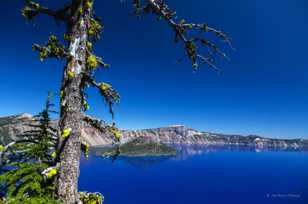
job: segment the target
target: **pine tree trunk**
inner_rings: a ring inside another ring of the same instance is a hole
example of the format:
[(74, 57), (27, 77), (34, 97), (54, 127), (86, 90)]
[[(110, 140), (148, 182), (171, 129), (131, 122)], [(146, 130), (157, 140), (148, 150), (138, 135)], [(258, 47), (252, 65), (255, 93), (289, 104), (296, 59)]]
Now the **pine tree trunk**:
[(61, 111), (59, 125), (62, 134), (64, 130), (71, 130), (70, 135), (66, 138), (61, 138), (61, 141), (59, 149), (60, 154), (59, 157), (59, 165), (58, 176), (56, 182), (56, 194), (59, 199), (66, 204), (75, 204), (78, 200), (78, 182), (81, 148), (80, 137), (81, 133), (82, 109), (82, 102), (83, 96), (82, 92), (84, 87), (83, 80), (83, 76), (82, 72), (86, 72), (86, 59), (87, 55), (86, 50), (88, 20), (88, 14), (86, 13), (81, 15), (77, 13), (82, 6), (82, 1), (79, 1), (80, 5), (76, 5), (75, 14), (70, 23), (67, 25), (70, 36), (70, 43), (69, 50), (72, 57), (68, 60), (67, 65), (64, 71), (61, 91), (62, 95), (61, 102)]

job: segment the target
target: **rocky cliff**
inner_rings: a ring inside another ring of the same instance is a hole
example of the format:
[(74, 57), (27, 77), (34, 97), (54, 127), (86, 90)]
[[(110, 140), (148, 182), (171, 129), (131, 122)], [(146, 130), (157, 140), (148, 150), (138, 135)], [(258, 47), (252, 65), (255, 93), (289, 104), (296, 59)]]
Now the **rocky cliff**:
[(225, 145), (248, 146), (253, 146), (257, 148), (263, 149), (267, 148), (298, 149), (308, 149), (308, 140), (298, 139), (276, 139), (266, 138), (255, 135), (244, 136), (240, 135), (233, 135), (219, 134), (206, 132), (202, 132), (191, 129), (184, 126), (171, 126), (169, 127), (159, 128), (153, 129), (149, 129), (134, 131), (123, 131), (122, 136), (123, 143), (129, 141), (135, 138), (142, 137), (151, 138), (159, 142), (166, 144), (176, 144), (199, 145)]
[[(182, 126), (172, 126), (160, 128), (139, 130), (135, 131), (123, 130), (122, 132), (121, 143), (126, 143), (132, 141), (137, 138), (140, 138), (166, 144), (211, 145), (227, 145), (248, 146), (252, 146), (258, 148), (272, 148), (295, 149), (299, 149), (308, 150), (308, 140), (298, 139), (287, 140), (285, 139), (271, 139), (253, 135), (247, 136), (218, 134), (198, 131)], [(28, 114), (21, 114), (21, 115), (5, 117), (0, 118), (0, 141), (3, 145), (13, 140), (18, 139), (18, 135), (30, 128), (27, 124), (32, 120), (32, 116)], [(92, 146), (99, 146), (114, 144), (114, 138), (112, 134), (107, 131), (103, 132), (97, 130), (87, 123), (83, 123), (82, 133), (81, 137)], [(54, 125), (56, 126), (58, 122), (54, 121)]]
[(18, 140), (18, 135), (23, 132), (29, 130), (29, 126), (26, 125), (33, 119), (32, 116), (32, 115), (24, 113), (25, 114), (15, 115), (17, 116), (0, 117), (0, 143), (2, 144), (6, 144), (12, 141), (17, 140)]
[[(28, 125), (36, 122), (32, 120), (34, 119), (32, 118), (34, 117), (29, 114), (24, 113), (19, 115), (4, 117), (0, 117), (0, 144), (7, 144), (12, 141), (18, 140), (19, 135), (26, 131), (28, 131), (32, 128)], [(112, 134), (106, 130), (105, 132), (102, 132), (91, 126), (90, 124), (83, 122), (83, 126), (81, 138), (85, 141), (91, 146), (111, 144), (114, 142), (114, 138)], [(56, 121), (52, 121), (52, 126), (57, 127), (57, 121), (55, 120)]]

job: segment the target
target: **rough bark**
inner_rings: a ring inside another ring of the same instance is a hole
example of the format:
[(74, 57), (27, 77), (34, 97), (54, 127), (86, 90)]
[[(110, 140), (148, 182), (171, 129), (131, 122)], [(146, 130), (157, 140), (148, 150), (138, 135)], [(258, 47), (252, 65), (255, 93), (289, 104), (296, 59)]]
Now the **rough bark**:
[(61, 101), (61, 114), (59, 124), (61, 132), (68, 129), (72, 129), (68, 138), (62, 138), (59, 149), (60, 154), (59, 157), (59, 171), (56, 183), (57, 197), (66, 204), (75, 204), (78, 200), (78, 182), (81, 148), (80, 137), (81, 133), (82, 109), (82, 100), (83, 96), (82, 92), (84, 87), (83, 80), (83, 73), (86, 69), (86, 59), (87, 55), (86, 50), (87, 34), (87, 30), (89, 14), (86, 11), (83, 15), (78, 14), (78, 10), (83, 6), (81, 1), (76, 0), (75, 3), (76, 7), (74, 10), (75, 13), (67, 26), (68, 27), (68, 31), (71, 35), (69, 49), (71, 57), (68, 61), (63, 75), (62, 88), (61, 90), (63, 94)]

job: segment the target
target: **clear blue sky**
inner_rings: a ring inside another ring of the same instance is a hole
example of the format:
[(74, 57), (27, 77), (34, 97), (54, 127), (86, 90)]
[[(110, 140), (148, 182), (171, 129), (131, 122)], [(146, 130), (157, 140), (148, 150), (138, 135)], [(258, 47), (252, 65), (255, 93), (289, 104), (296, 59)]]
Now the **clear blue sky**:
[[(197, 73), (193, 73), (190, 64), (186, 61), (181, 64), (175, 64), (175, 60), (182, 55), (182, 50), (173, 43), (173, 33), (164, 22), (157, 23), (152, 16), (146, 16), (139, 20), (131, 14), (132, 8), (129, 1), (120, 4), (120, 0), (96, 0), (96, 12), (103, 20), (105, 27), (102, 40), (97, 43), (95, 52), (112, 65), (110, 71), (100, 71), (97, 75), (98, 81), (105, 81), (112, 84), (122, 95), (121, 103), (116, 107), (116, 120), (119, 127), (132, 129), (164, 126), (174, 124), (183, 124), (199, 130), (227, 133), (254, 134), (275, 137), (308, 137), (308, 24), (308, 0), (236, 0), (232, 1), (228, 0), (168, 0), (170, 6), (178, 11), (178, 16), (198, 22), (205, 22), (226, 32), (232, 37), (236, 52), (230, 51), (231, 61), (218, 63), (224, 71), (221, 76), (204, 66)], [(51, 60), (41, 63), (38, 59), (37, 54), (31, 51), (31, 43), (43, 43), (48, 37), (48, 33), (63, 33), (63, 26), (57, 26), (53, 20), (46, 17), (39, 18), (34, 27), (26, 23), (19, 13), (23, 1), (2, 0), (0, 7), (0, 44), (0, 77), (1, 85), (0, 116), (28, 112), (34, 114), (41, 110), (48, 90), (58, 92), (64, 63)], [(106, 108), (99, 95), (93, 90), (89, 90), (90, 96), (91, 114), (110, 121)], [(54, 9), (64, 1), (41, 1), (46, 4), (51, 3)]]

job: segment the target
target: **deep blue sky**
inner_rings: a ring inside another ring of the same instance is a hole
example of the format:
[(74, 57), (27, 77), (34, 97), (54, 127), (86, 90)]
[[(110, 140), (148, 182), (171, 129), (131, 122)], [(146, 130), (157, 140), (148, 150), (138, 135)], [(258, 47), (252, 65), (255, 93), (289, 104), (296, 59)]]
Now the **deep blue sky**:
[[(121, 93), (122, 101), (116, 108), (116, 120), (119, 127), (132, 129), (164, 126), (174, 124), (182, 124), (201, 130), (228, 133), (255, 134), (274, 137), (308, 137), (308, 24), (308, 2), (304, 0), (232, 0), (168, 0), (170, 6), (178, 11), (178, 16), (197, 22), (205, 22), (226, 32), (232, 37), (236, 52), (230, 51), (231, 62), (217, 62), (224, 71), (221, 76), (204, 66), (195, 74), (187, 61), (176, 65), (175, 60), (182, 55), (182, 50), (173, 43), (173, 33), (164, 22), (157, 23), (151, 15), (138, 20), (131, 13), (132, 9), (129, 1), (120, 4), (120, 0), (96, 0), (96, 13), (102, 17), (105, 27), (102, 40), (96, 44), (96, 53), (112, 65), (110, 71), (102, 71), (97, 74), (97, 79), (110, 83)], [(1, 45), (0, 54), (0, 77), (1, 85), (0, 116), (28, 112), (34, 114), (41, 110), (48, 90), (58, 92), (63, 64), (51, 59), (41, 64), (36, 54), (30, 50), (32, 43), (43, 43), (48, 37), (48, 33), (62, 33), (64, 28), (56, 25), (53, 20), (46, 17), (39, 18), (34, 27), (23, 20), (19, 13), (23, 0), (2, 0), (0, 7), (0, 41)], [(90, 96), (91, 114), (110, 121), (106, 108), (100, 97), (95, 91), (91, 89)], [(64, 3), (59, 1), (42, 1), (46, 4), (51, 3), (51, 8)]]

